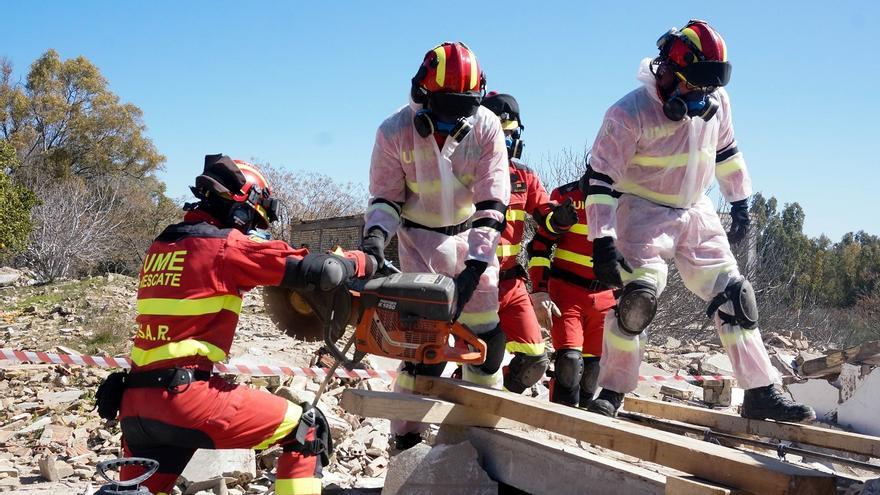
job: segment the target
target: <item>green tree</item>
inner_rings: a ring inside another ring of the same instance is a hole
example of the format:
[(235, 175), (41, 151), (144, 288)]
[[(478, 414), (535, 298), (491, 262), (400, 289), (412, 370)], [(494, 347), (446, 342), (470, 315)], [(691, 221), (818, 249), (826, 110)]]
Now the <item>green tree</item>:
[(34, 194), (28, 189), (15, 183), (6, 171), (14, 169), (17, 165), (15, 150), (8, 142), (0, 140), (0, 198), (4, 198), (0, 204), (0, 261), (20, 253), (26, 247), (29, 234), (31, 230), (30, 212), (37, 202)]
[(90, 178), (113, 176), (141, 179), (160, 169), (165, 159), (146, 136), (141, 110), (133, 104), (121, 102), (118, 96), (109, 90), (107, 81), (90, 61), (82, 56), (62, 61), (57, 51), (49, 50), (32, 64), (23, 85), (12, 81), (12, 64), (0, 59), (0, 137), (12, 143), (16, 150), (21, 164), (13, 173), (30, 175), (48, 173), (56, 179), (74, 175)]

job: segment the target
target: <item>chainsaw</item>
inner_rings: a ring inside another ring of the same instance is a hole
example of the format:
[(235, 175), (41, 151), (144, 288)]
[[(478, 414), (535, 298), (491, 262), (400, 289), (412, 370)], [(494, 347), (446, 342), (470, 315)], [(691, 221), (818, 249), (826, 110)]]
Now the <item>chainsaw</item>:
[[(453, 320), (456, 303), (454, 279), (444, 275), (429, 273), (402, 273), (388, 263), (373, 278), (367, 281), (357, 280), (348, 285), (330, 292), (289, 290), (276, 287), (265, 290), (266, 306), (273, 320), (290, 335), (303, 340), (322, 340), (337, 362), (349, 369), (356, 368), (367, 354), (416, 363), (433, 364), (448, 362), (467, 364), (480, 364), (486, 360), (486, 344), (460, 323)], [(336, 345), (348, 325), (355, 325), (354, 336), (342, 350)], [(469, 345), (465, 346), (449, 346), (450, 335)], [(353, 342), (355, 349), (352, 357), (346, 356)]]

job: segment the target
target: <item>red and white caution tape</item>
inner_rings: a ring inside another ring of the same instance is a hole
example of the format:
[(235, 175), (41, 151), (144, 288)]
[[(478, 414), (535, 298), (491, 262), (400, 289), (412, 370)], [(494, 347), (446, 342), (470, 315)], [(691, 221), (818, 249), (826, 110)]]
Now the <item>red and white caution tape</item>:
[[(39, 363), (84, 366), (106, 368), (131, 368), (130, 359), (108, 356), (92, 356), (72, 354), (63, 354), (5, 349), (0, 349), (0, 361), (10, 361), (26, 363)], [(264, 365), (248, 365), (215, 363), (214, 369), (217, 373), (262, 376), (302, 376), (323, 379), (327, 374), (326, 368), (317, 367), (295, 367)], [(391, 382), (397, 375), (396, 371), (354, 369), (349, 370), (340, 367), (335, 370), (334, 375), (340, 378), (378, 379)], [(712, 380), (734, 379), (732, 376), (719, 375), (640, 375), (638, 380), (655, 382), (674, 381), (697, 382)]]
[[(7, 349), (0, 349), (0, 361), (6, 360), (20, 362), (74, 365), (107, 368), (131, 368), (130, 359), (107, 356), (94, 356), (26, 351)], [(327, 373), (325, 368), (317, 367), (295, 367), (264, 365), (248, 365), (216, 363), (213, 371), (226, 374), (240, 374), (260, 376), (297, 376), (314, 377), (322, 379), (326, 377)], [(391, 382), (398, 373), (394, 371), (354, 369), (349, 371), (340, 367), (335, 370), (334, 375), (341, 378), (379, 379)]]

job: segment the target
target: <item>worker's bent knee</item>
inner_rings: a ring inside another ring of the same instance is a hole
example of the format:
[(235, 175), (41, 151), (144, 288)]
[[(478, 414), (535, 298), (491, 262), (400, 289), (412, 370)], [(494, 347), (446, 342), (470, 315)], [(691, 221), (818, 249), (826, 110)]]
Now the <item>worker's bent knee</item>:
[(569, 390), (579, 384), (583, 371), (582, 351), (575, 349), (561, 349), (556, 352), (554, 362), (555, 366), (554, 375), (557, 384)]
[(642, 280), (635, 280), (625, 285), (619, 298), (616, 311), (619, 328), (626, 333), (632, 335), (639, 335), (646, 329), (655, 316), (657, 309), (657, 296), (656, 289), (653, 284)]

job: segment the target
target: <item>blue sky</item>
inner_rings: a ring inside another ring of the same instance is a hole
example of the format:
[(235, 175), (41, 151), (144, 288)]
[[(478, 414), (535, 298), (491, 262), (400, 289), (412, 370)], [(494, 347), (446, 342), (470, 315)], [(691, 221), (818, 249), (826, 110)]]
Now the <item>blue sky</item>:
[(871, 1), (765, 1), (724, 2), (507, 2), (502, 4), (440, 2), (5, 2), (0, 33), (0, 55), (11, 59), (22, 79), (30, 63), (50, 47), (66, 58), (84, 55), (98, 66), (118, 95), (142, 108), (149, 135), (168, 160), (162, 176), (173, 196), (184, 196), (206, 153), (221, 152), (243, 158), (253, 157), (292, 169), (320, 171), (339, 180), (366, 182), (375, 129), (385, 117), (405, 102), (410, 80), (426, 51), (443, 40), (463, 40), (472, 47), (488, 77), (489, 87), (518, 97), (525, 125), (526, 157), (532, 162), (566, 147), (579, 148), (594, 138), (606, 107), (637, 85), (635, 74), (640, 58), (655, 55), (654, 41), (671, 26), (681, 26), (691, 17), (707, 19), (725, 36), (734, 68), (730, 86), (737, 137), (752, 172), (755, 190), (777, 197), (781, 203), (798, 201), (806, 210), (806, 232), (813, 237), (824, 232), (836, 241), (844, 232), (861, 230), (880, 235), (877, 192), (880, 181), (880, 153), (876, 152), (880, 101), (876, 87), (880, 77), (874, 38), (880, 33), (880, 3)]

